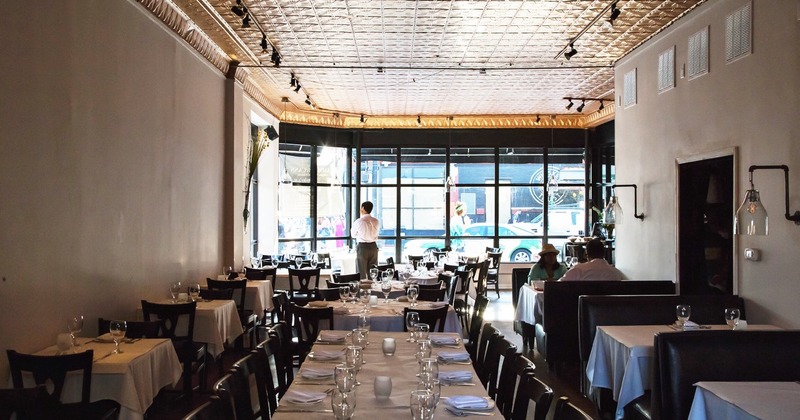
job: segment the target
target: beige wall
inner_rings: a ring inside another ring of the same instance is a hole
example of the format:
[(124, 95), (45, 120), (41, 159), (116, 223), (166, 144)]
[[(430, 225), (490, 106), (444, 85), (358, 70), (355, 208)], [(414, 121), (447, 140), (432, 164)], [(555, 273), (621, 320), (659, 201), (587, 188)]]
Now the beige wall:
[[(225, 77), (132, 1), (85, 0), (80, 1), (10, 2), (0, 3), (0, 38), (3, 42), (0, 70), (0, 297), (0, 347), (32, 352), (54, 343), (56, 334), (66, 331), (66, 319), (74, 313), (86, 316), (85, 336), (96, 331), (96, 317), (132, 318), (140, 299), (165, 299), (170, 281), (196, 279), (216, 273), (223, 262), (223, 241), (241, 246), (241, 188), (234, 195), (240, 203), (233, 215), (227, 214), (222, 203), (227, 188), (223, 169), (242, 156), (242, 141), (237, 141), (227, 156), (224, 143), (234, 129), (226, 125), (226, 87)], [(240, 128), (254, 106), (241, 104), (232, 118)], [(0, 355), (0, 384), (7, 380), (7, 358)], [(226, 238), (224, 226), (239, 219), (238, 232)], [(241, 169), (230, 170), (241, 178)]]
[[(633, 220), (618, 226), (617, 263), (629, 278), (676, 279), (676, 159), (736, 147), (738, 151), (737, 200), (741, 200), (748, 181), (747, 168), (753, 164), (786, 164), (790, 166), (790, 206), (793, 211), (800, 209), (800, 50), (800, 6), (797, 0), (753, 1), (753, 54), (730, 64), (725, 64), (725, 16), (744, 4), (745, 0), (712, 0), (618, 63), (616, 70), (616, 90), (618, 98), (623, 95), (623, 75), (635, 67), (638, 73), (638, 104), (627, 109), (617, 108), (616, 121), (617, 182), (640, 184), (640, 205), (647, 217), (643, 222)], [(739, 267), (738, 292), (747, 300), (747, 314), (750, 322), (769, 323), (800, 329), (800, 282), (797, 273), (797, 251), (800, 244), (800, 227), (784, 219), (782, 172), (760, 172), (756, 172), (756, 185), (770, 214), (770, 235), (765, 237), (739, 237), (737, 260)], [(709, 26), (710, 53), (710, 73), (691, 81), (680, 77), (680, 68), (687, 62), (687, 38), (705, 26)], [(676, 45), (676, 88), (658, 95), (656, 75), (658, 55), (672, 45)], [(741, 256), (745, 247), (761, 248), (763, 259), (759, 262), (745, 261)], [(632, 195), (620, 190), (621, 198), (630, 202)]]

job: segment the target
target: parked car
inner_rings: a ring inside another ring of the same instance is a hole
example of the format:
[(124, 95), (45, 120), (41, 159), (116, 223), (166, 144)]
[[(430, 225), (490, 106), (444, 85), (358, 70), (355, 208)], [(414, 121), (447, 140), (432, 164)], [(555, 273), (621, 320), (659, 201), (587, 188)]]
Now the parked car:
[[(549, 228), (547, 232), (549, 236), (575, 236), (582, 235), (585, 228), (584, 224), (585, 210), (578, 208), (562, 209), (551, 209), (548, 213)], [(539, 213), (530, 223), (520, 223), (524, 229), (528, 229), (536, 235), (544, 235), (543, 223), (544, 215)]]
[[(533, 236), (534, 233), (520, 226), (508, 224), (499, 224), (499, 231), (500, 239), (504, 254), (503, 261), (524, 262), (532, 261), (533, 255), (537, 254), (541, 248), (541, 240), (534, 238), (512, 238), (516, 236)], [(484, 253), (486, 246), (490, 244), (491, 240), (487, 238), (470, 239), (469, 236), (484, 237), (494, 235), (494, 225), (485, 223), (475, 223), (465, 227), (463, 240), (466, 254), (477, 254)], [(403, 255), (424, 255), (445, 246), (444, 239), (437, 238), (435, 239), (413, 239), (405, 242)]]

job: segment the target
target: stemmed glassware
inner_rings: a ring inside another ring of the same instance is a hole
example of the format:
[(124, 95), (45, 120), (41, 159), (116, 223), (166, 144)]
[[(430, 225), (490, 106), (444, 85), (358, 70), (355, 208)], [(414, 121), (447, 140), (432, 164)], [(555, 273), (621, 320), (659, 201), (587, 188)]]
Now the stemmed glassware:
[(228, 279), (231, 273), (234, 272), (234, 268), (231, 266), (223, 266), (223, 273), (225, 277), (225, 279)]
[(297, 258), (296, 256), (294, 263), (295, 261), (296, 268), (299, 269), (302, 267), (303, 259), (302, 257), (298, 256)]
[(174, 282), (170, 284), (170, 293), (172, 301), (172, 303), (177, 303), (177, 299), (182, 287), (182, 285), (180, 281), (176, 282)]
[(200, 290), (200, 286), (198, 283), (194, 283), (189, 285), (188, 290), (191, 300), (195, 302), (199, 301)]
[(414, 285), (410, 285), (407, 290), (407, 296), (410, 303), (410, 306), (413, 307), (417, 306), (416, 300), (418, 296), (419, 292), (418, 286)]
[(317, 253), (312, 253), (310, 259), (310, 264), (312, 269), (316, 269), (318, 265), (319, 261)]
[(388, 269), (384, 271), (383, 275), (389, 278), (390, 280), (394, 278), (395, 270), (394, 268), (388, 268)]
[(359, 301), (363, 306), (362, 312), (366, 314), (370, 312), (368, 308), (369, 308), (369, 304), (370, 296), (371, 294), (369, 290), (365, 289), (359, 289), (358, 293), (358, 297)]
[(73, 347), (77, 347), (81, 345), (76, 338), (76, 334), (80, 333), (82, 330), (84, 322), (84, 318), (81, 314), (73, 317), (68, 321), (67, 326)]
[(736, 308), (727, 308), (724, 310), (724, 314), (727, 325), (734, 329), (738, 326), (741, 314), (740, 309)]
[(381, 291), (383, 294), (385, 299), (385, 303), (389, 303), (388, 297), (392, 289), (392, 285), (390, 280), (385, 278), (384, 278), (381, 283)]
[(424, 358), (430, 358), (432, 350), (431, 340), (423, 340), (417, 339), (418, 349), (415, 356), (419, 364)]
[(359, 284), (359, 283), (354, 281), (349, 283), (349, 289), (350, 289), (349, 293), (350, 299), (354, 301), (354, 303), (357, 296), (359, 289), (360, 291)]
[(347, 305), (347, 302), (350, 298), (350, 286), (343, 286), (339, 287), (339, 293), (340, 299), (343, 303), (343, 307)]
[(407, 312), (405, 321), (407, 329), (410, 333), (410, 337), (405, 341), (410, 342), (416, 342), (416, 335), (415, 328), (419, 320), (419, 312)]
[(415, 327), (416, 335), (418, 341), (423, 340), (427, 340), (429, 336), (430, 326), (429, 324), (423, 323), (418, 323)]
[(367, 343), (367, 339), (368, 331), (360, 328), (352, 329), (352, 344), (362, 348), (366, 347)]
[(111, 320), (109, 326), (109, 331), (115, 344), (114, 354), (118, 354), (123, 352), (119, 347), (120, 342), (124, 339), (127, 330), (127, 326), (126, 321), (122, 320)]
[(679, 327), (683, 328), (688, 321), (691, 315), (691, 305), (677, 305), (676, 308), (677, 323)]
[(375, 281), (379, 273), (379, 270), (375, 267), (373, 267), (369, 269), (369, 274), (370, 280)]

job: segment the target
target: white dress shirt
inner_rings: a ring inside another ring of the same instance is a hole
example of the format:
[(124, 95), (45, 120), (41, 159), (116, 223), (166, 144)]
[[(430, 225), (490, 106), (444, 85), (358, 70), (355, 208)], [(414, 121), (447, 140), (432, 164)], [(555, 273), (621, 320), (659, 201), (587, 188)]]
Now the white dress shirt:
[(351, 229), (351, 236), (357, 240), (357, 243), (373, 243), (377, 241), (379, 232), (379, 221), (370, 214), (362, 214), (359, 219), (355, 220)]
[(571, 268), (561, 279), (562, 281), (579, 280), (623, 280), (625, 277), (619, 270), (612, 266), (603, 258), (596, 258), (588, 262), (579, 264)]

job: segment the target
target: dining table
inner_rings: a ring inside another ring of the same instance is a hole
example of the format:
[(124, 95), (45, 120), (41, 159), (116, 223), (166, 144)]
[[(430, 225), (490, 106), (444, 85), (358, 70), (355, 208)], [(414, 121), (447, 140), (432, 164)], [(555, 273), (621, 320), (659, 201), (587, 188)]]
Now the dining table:
[[(274, 308), (272, 299), (273, 293), (273, 286), (271, 280), (247, 280), (244, 308), (262, 317), (266, 311), (270, 311)], [(226, 280), (227, 276), (222, 275), (217, 276), (217, 280)]]
[[(652, 379), (652, 368), (655, 334), (682, 331), (674, 325), (625, 325), (623, 326), (598, 326), (585, 371), (590, 388), (605, 388), (611, 390), (613, 399), (617, 402), (616, 419), (623, 419), (624, 407), (651, 389)], [(747, 330), (776, 330), (781, 328), (771, 325), (748, 325)], [(711, 330), (724, 330), (731, 328), (726, 325), (709, 325), (696, 328)]]
[(742, 420), (765, 419), (796, 418), (800, 417), (800, 383), (796, 382), (723, 382), (701, 381), (695, 384), (695, 392), (688, 420)]
[[(435, 302), (417, 301), (417, 305), (412, 307), (411, 303), (402, 298), (385, 300), (379, 297), (374, 305), (368, 305), (366, 314), (369, 318), (371, 331), (398, 332), (403, 331), (405, 322), (404, 315), (404, 308), (413, 308), (424, 310), (428, 310), (447, 305), (448, 308), (444, 326), (444, 332), (462, 334), (462, 329), (458, 317), (453, 307), (444, 302)], [(357, 327), (357, 322), (360, 315), (365, 313), (363, 304), (356, 302), (344, 303), (340, 301), (314, 301), (308, 305), (319, 307), (332, 307), (334, 315), (334, 330), (351, 330)]]
[[(206, 343), (210, 354), (215, 357), (223, 352), (225, 343), (233, 343), (235, 339), (243, 334), (243, 330), (237, 309), (235, 301), (231, 300), (198, 300), (196, 308), (193, 341)], [(178, 333), (183, 334), (186, 323), (179, 321)], [(141, 306), (137, 310), (137, 319), (142, 319)], [(162, 300), (155, 303), (166, 304), (174, 303), (170, 300)]]
[(544, 299), (544, 295), (543, 290), (538, 290), (533, 285), (525, 285), (521, 286), (514, 320), (517, 321), (524, 322), (531, 325), (541, 324), (543, 315), (542, 315)]
[[(142, 420), (146, 411), (153, 402), (155, 397), (162, 388), (177, 385), (181, 377), (182, 367), (171, 341), (167, 339), (127, 339), (120, 344), (121, 354), (112, 354), (115, 344), (104, 335), (98, 338), (77, 337), (80, 345), (73, 348), (71, 352), (93, 351), (92, 378), (90, 400), (95, 401), (106, 399), (117, 401), (121, 406), (119, 420)], [(66, 375), (61, 402), (79, 402), (81, 397), (82, 375)], [(37, 355), (58, 355), (58, 348), (54, 345), (37, 352)], [(33, 386), (33, 378), (29, 375), (24, 375), (25, 386)]]
[[(354, 418), (410, 418), (410, 393), (417, 388), (418, 380), (419, 364), (415, 356), (417, 344), (406, 342), (406, 334), (395, 332), (382, 332), (372, 331), (369, 335), (370, 344), (366, 346), (363, 358), (365, 362), (356, 378), (362, 384), (356, 387), (356, 404)], [(440, 376), (444, 373), (465, 373), (470, 379), (448, 386), (442, 384), (440, 401), (435, 411), (434, 419), (457, 417), (445, 409), (444, 400), (449, 397), (460, 396), (473, 396), (486, 399), (490, 408), (481, 414), (501, 418), (501, 414), (481, 384), (471, 363), (467, 361), (449, 364), (439, 363)], [(335, 385), (332, 376), (308, 379), (303, 376), (306, 371), (332, 370), (336, 363), (344, 363), (343, 356), (338, 359), (315, 361), (313, 356), (315, 351), (344, 349), (345, 344), (315, 343), (311, 350), (310, 357), (306, 359), (288, 390), (287, 394), (294, 392), (329, 392)], [(331, 419), (332, 415), (330, 394), (320, 402), (313, 404), (295, 404), (288, 402), (284, 396), (272, 418), (276, 420), (295, 419), (302, 415), (304, 419)], [(391, 378), (391, 393), (387, 399), (377, 399), (374, 390), (374, 383), (377, 376), (387, 376)], [(451, 333), (438, 336), (451, 336), (458, 344), (451, 346), (433, 347), (431, 355), (435, 357), (444, 352), (464, 352), (464, 346), (458, 335)], [(396, 344), (394, 355), (388, 356), (383, 353), (381, 343), (386, 338), (393, 338)]]

